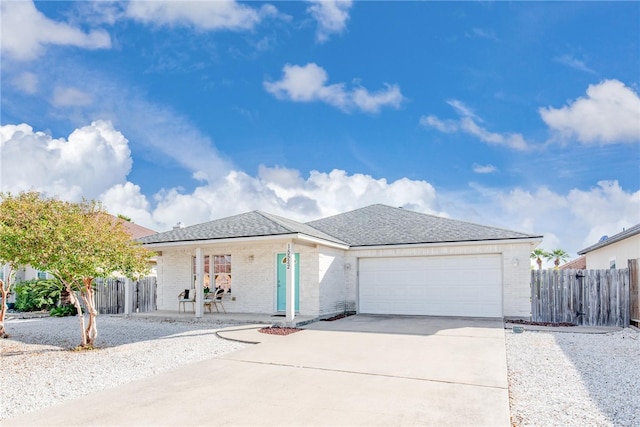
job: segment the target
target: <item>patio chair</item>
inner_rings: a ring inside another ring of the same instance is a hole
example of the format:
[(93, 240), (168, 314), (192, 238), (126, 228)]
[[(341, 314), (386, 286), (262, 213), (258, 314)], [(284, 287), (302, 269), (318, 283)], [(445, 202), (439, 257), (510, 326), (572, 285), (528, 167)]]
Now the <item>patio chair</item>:
[(211, 313), (212, 311), (212, 306), (215, 306), (217, 312), (219, 313), (218, 304), (222, 307), (224, 313), (226, 314), (225, 308), (223, 304), (223, 298), (226, 293), (224, 289), (218, 288), (213, 293), (209, 293), (207, 297), (206, 297), (204, 301), (204, 305), (208, 308)]
[(179, 312), (181, 311), (181, 307), (184, 312), (186, 312), (186, 303), (191, 303), (193, 312), (194, 311), (195, 313), (196, 289), (186, 289), (179, 294), (178, 298), (179, 308)]

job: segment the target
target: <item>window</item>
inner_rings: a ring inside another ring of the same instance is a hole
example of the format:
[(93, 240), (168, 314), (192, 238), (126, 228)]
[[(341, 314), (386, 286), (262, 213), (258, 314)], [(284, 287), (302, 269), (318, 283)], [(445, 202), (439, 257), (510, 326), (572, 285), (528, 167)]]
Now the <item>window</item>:
[(227, 292), (231, 293), (231, 255), (214, 255), (214, 263), (213, 270), (215, 285), (215, 287), (223, 289)]
[[(210, 258), (207, 254), (204, 258), (204, 270), (205, 274), (204, 279), (204, 288), (206, 293), (210, 286)], [(196, 273), (196, 259), (195, 255), (192, 259), (192, 279), (195, 289)]]
[(40, 281), (41, 280), (47, 279), (47, 273), (42, 271), (37, 271), (37, 277)]
[[(227, 292), (231, 293), (231, 255), (215, 255), (211, 256), (207, 255), (204, 258), (204, 270), (205, 274), (204, 279), (204, 288), (206, 293), (208, 289), (212, 292), (214, 287), (223, 289)], [(196, 257), (192, 257), (192, 279), (195, 286), (196, 274)], [(213, 275), (213, 287), (211, 286), (211, 272)], [(213, 273), (211, 270), (211, 259), (213, 259)]]
[(611, 258), (609, 259), (610, 269), (616, 269), (616, 258)]

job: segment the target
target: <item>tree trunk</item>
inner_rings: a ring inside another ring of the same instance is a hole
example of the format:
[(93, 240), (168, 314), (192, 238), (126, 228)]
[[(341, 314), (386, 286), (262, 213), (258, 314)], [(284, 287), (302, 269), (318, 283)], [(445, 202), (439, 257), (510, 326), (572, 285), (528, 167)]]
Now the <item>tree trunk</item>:
[(9, 293), (9, 288), (4, 286), (6, 281), (0, 280), (1, 287), (1, 291), (2, 305), (0, 308), (0, 338), (7, 338), (10, 336), (6, 332), (4, 324), (6, 315), (6, 312), (8, 308), (6, 301)]
[(536, 261), (538, 265), (540, 271), (542, 268), (542, 261), (540, 257), (538, 257)]
[(7, 277), (0, 281), (0, 285), (2, 302), (2, 306), (0, 308), (0, 338), (7, 338), (10, 336), (6, 333), (5, 324), (6, 313), (8, 309), (7, 300), (11, 289), (12, 281), (13, 267), (11, 263), (10, 263), (7, 270)]
[(98, 313), (95, 308), (94, 297), (94, 292), (92, 286), (93, 278), (84, 278), (83, 281), (84, 288), (82, 293), (85, 304), (86, 310), (89, 316), (88, 323), (85, 330), (86, 342), (86, 347), (93, 347), (97, 336), (97, 327), (96, 318)]
[(65, 283), (65, 289), (68, 291), (71, 303), (76, 307), (77, 313), (80, 322), (81, 334), (81, 347), (86, 347), (87, 341), (85, 330), (85, 325), (84, 316), (80, 302), (80, 301), (75, 294), (71, 289), (70, 285)]
[(65, 286), (61, 291), (59, 299), (59, 304), (60, 306), (64, 306), (72, 304), (71, 299), (70, 293)]

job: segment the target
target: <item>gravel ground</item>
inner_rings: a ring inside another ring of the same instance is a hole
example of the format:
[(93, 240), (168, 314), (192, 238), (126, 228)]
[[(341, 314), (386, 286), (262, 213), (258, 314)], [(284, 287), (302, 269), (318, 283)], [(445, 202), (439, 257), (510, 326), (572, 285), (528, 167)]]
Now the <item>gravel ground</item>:
[[(58, 318), (11, 319), (6, 325), (12, 339), (0, 340), (0, 420), (48, 406), (67, 400), (234, 351), (248, 345), (220, 339), (215, 334), (216, 329), (227, 326), (195, 322), (163, 322), (101, 315), (98, 320), (98, 350), (82, 352), (70, 351), (79, 341), (79, 322), (76, 317)], [(506, 341), (512, 425), (520, 426), (640, 426), (640, 367), (640, 334), (637, 329), (626, 329), (616, 333), (596, 334), (527, 331), (517, 335), (506, 329)]]
[(199, 322), (168, 322), (137, 320), (104, 315), (98, 317), (98, 329), (97, 350), (80, 352), (70, 350), (80, 343), (80, 327), (78, 317), (17, 319), (8, 320), (5, 324), (11, 339), (0, 339), (0, 420), (115, 386), (237, 350), (248, 345), (221, 339), (215, 335), (215, 330), (228, 325), (210, 324)]
[(640, 334), (637, 329), (628, 328), (618, 332), (603, 334), (593, 334), (558, 332), (542, 332), (526, 331), (520, 335), (506, 330), (507, 357), (512, 424), (518, 426), (640, 426)]

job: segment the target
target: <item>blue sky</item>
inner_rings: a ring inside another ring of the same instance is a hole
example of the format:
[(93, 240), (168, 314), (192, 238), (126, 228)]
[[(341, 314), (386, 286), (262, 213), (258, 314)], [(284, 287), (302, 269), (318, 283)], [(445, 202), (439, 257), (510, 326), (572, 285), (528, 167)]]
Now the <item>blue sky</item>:
[(2, 163), (0, 188), (4, 191), (35, 189), (70, 200), (99, 198), (111, 212), (128, 215), (137, 223), (162, 231), (179, 221), (191, 224), (257, 209), (305, 221), (377, 203), (543, 235), (545, 248), (574, 252), (640, 221), (640, 3), (634, 2), (205, 2), (54, 2), (2, 1), (1, 111)]

